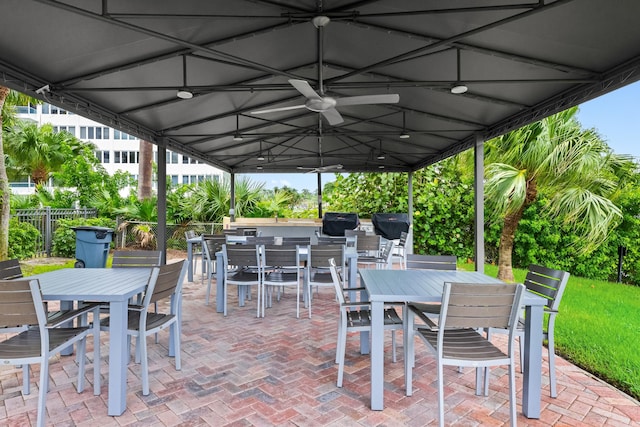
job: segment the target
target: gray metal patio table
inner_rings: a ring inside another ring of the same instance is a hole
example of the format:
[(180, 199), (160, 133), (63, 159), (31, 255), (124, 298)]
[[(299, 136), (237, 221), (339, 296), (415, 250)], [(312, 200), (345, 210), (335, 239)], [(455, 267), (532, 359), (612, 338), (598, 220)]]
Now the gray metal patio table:
[(110, 319), (109, 349), (108, 406), (108, 416), (120, 416), (126, 410), (127, 384), (127, 375), (129, 356), (127, 349), (127, 326), (128, 304), (129, 299), (143, 291), (147, 283), (151, 270), (147, 268), (124, 268), (120, 269), (102, 268), (79, 268), (58, 270), (28, 277), (31, 279), (38, 279), (40, 283), (44, 300), (60, 300), (62, 309), (69, 308), (73, 305), (74, 301), (92, 301), (108, 303)]
[[(384, 388), (384, 330), (383, 311), (385, 303), (398, 302), (441, 302), (444, 282), (481, 283), (496, 283), (497, 279), (479, 272), (457, 271), (413, 270), (387, 270), (359, 269), (361, 279), (371, 302), (372, 317), (371, 358), (371, 410), (380, 410), (384, 408), (383, 396)], [(526, 320), (525, 325), (525, 341), (523, 375), (523, 396), (522, 409), (525, 416), (529, 418), (540, 418), (542, 354), (542, 332), (544, 299), (528, 291), (524, 299)]]

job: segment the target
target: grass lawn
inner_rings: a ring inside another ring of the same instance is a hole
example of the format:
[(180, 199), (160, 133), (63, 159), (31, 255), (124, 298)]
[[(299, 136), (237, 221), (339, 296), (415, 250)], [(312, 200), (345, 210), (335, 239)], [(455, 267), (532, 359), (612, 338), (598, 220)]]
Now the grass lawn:
[[(556, 352), (566, 359), (640, 400), (640, 287), (587, 279), (571, 276), (569, 280), (562, 299), (555, 329)], [(522, 282), (526, 275), (526, 270), (514, 269), (515, 281)], [(488, 275), (497, 276), (497, 266), (487, 265), (484, 270)], [(473, 269), (473, 264), (458, 266), (465, 269)]]

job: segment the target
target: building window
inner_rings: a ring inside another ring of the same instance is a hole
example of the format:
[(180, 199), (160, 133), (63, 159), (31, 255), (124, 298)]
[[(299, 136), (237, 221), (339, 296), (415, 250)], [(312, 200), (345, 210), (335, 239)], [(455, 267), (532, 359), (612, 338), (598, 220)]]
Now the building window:
[(87, 128), (85, 126), (81, 126), (80, 129), (80, 139), (87, 139)]
[(179, 185), (178, 184), (179, 182), (178, 177), (179, 179), (178, 175), (171, 175), (171, 182), (173, 186)]
[(120, 151), (114, 151), (114, 163), (121, 163), (120, 158)]
[(113, 138), (116, 140), (122, 139), (121, 138), (121, 132), (118, 130), (114, 129), (114, 134)]

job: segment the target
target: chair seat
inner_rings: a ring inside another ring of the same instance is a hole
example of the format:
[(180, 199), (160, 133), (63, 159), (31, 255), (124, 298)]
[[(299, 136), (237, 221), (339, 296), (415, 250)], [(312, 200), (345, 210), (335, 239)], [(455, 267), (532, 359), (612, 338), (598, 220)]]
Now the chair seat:
[[(41, 357), (41, 335), (39, 329), (29, 329), (0, 343), (0, 360), (5, 359), (13, 359)], [(49, 349), (51, 351), (62, 345), (72, 339), (85, 333), (90, 327), (82, 327), (80, 328), (55, 328), (49, 330)]]
[(259, 280), (259, 276), (258, 272), (254, 272), (249, 270), (241, 270), (229, 274), (226, 280), (233, 282), (255, 282)]
[(314, 284), (322, 283), (331, 284), (332, 284), (333, 280), (329, 271), (325, 272), (313, 271), (310, 274), (310, 281), (315, 283)]
[[(486, 362), (488, 360), (493, 360), (498, 364), (502, 364), (509, 360), (508, 355), (494, 345), (474, 329), (453, 329), (444, 331), (443, 352), (444, 359), (455, 359), (456, 361), (467, 362), (462, 364), (469, 366), (473, 366), (473, 362), (478, 361)], [(437, 348), (438, 331), (429, 329), (418, 329), (416, 332), (420, 333), (429, 343), (432, 347)]]
[[(175, 317), (174, 315), (161, 313), (147, 312), (146, 331), (151, 331), (155, 329), (162, 329), (163, 326), (170, 323)], [(139, 332), (140, 317), (141, 313), (137, 311), (130, 310), (128, 314), (128, 323), (127, 327), (128, 331), (134, 331)], [(110, 318), (106, 318), (101, 321), (101, 327), (109, 328)]]
[(268, 273), (265, 277), (265, 282), (281, 283), (296, 282), (298, 281), (298, 274), (295, 272), (277, 271)]

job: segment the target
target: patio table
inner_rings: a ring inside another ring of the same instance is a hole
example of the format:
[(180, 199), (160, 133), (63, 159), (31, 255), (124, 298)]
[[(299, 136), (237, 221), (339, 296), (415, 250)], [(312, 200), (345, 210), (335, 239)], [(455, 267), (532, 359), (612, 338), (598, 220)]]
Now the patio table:
[[(383, 396), (384, 386), (384, 328), (383, 311), (385, 303), (398, 302), (441, 302), (444, 282), (481, 283), (495, 283), (499, 280), (479, 272), (420, 270), (387, 270), (359, 269), (361, 280), (368, 293), (372, 311), (371, 364), (371, 410), (380, 410), (384, 408)], [(543, 308), (545, 299), (527, 291), (524, 300), (526, 321), (525, 322), (525, 336), (523, 376), (523, 396), (522, 409), (525, 416), (529, 418), (540, 418), (542, 355), (542, 339)], [(407, 395), (411, 394), (410, 387)]]
[[(128, 300), (144, 290), (151, 272), (151, 268), (123, 268), (119, 269), (105, 268), (79, 268), (58, 270), (28, 277), (39, 280), (44, 300), (59, 300), (63, 309), (70, 309), (75, 301), (92, 301), (108, 303), (110, 320), (109, 345), (108, 404), (108, 416), (120, 416), (126, 410), (127, 384), (127, 370), (129, 361), (127, 331)], [(99, 369), (99, 361), (95, 361), (95, 369)]]

